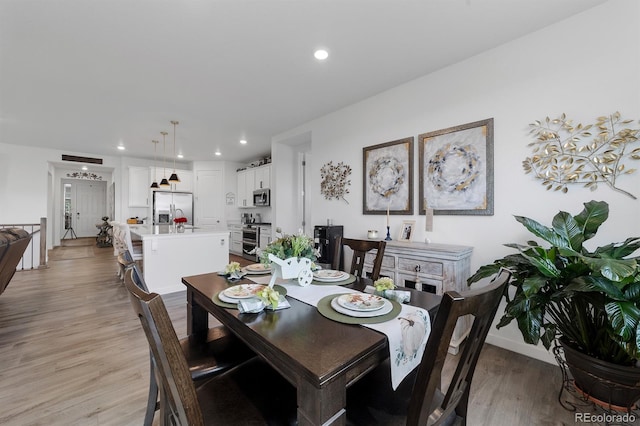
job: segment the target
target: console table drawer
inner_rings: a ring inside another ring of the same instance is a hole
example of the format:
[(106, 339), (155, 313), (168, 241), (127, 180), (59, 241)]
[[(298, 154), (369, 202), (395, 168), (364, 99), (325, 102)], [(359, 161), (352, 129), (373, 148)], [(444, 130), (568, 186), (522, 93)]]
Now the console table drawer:
[(442, 277), (444, 268), (442, 262), (437, 262), (433, 261), (412, 259), (408, 258), (398, 257), (398, 269), (400, 270), (412, 272), (418, 272), (422, 274), (427, 274)]
[[(396, 269), (395, 256), (383, 255), (382, 268)], [(377, 253), (377, 249), (366, 253), (365, 256), (365, 264), (373, 264)]]

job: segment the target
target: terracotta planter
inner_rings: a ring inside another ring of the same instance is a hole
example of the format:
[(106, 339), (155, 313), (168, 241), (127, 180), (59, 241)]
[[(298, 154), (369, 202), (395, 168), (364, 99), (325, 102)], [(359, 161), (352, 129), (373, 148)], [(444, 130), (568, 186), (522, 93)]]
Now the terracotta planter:
[(560, 339), (565, 355), (565, 359), (578, 390), (594, 402), (606, 408), (622, 411), (633, 409), (640, 398), (640, 368), (614, 364), (597, 359), (584, 354), (574, 349)]

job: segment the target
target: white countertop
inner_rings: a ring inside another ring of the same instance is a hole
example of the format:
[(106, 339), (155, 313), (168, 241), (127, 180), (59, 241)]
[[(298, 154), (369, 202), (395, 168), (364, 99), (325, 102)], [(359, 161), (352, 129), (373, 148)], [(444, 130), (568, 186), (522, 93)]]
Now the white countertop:
[(184, 233), (178, 233), (173, 225), (130, 225), (131, 234), (135, 234), (144, 240), (144, 239), (154, 237), (189, 237), (209, 235), (229, 235), (229, 230), (224, 227), (196, 227), (186, 224)]

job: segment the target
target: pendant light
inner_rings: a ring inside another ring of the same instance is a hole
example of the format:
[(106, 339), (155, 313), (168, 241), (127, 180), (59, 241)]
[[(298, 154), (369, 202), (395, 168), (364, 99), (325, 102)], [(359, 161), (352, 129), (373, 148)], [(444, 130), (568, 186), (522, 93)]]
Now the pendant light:
[(176, 172), (175, 164), (176, 158), (176, 151), (175, 153), (176, 145), (176, 125), (180, 124), (179, 123), (178, 121), (170, 121), (171, 125), (172, 123), (174, 128), (173, 149), (173, 172), (170, 177), (168, 181), (169, 183), (173, 183), (175, 184), (180, 182), (180, 180)]
[(153, 181), (150, 187), (150, 188), (155, 189), (159, 188), (159, 186), (157, 180), (157, 144), (160, 143), (156, 140), (151, 140), (154, 145), (154, 176)]
[(167, 132), (162, 131), (161, 133), (163, 136), (163, 178), (158, 186), (163, 187), (170, 187), (170, 184), (166, 178), (166, 138)]

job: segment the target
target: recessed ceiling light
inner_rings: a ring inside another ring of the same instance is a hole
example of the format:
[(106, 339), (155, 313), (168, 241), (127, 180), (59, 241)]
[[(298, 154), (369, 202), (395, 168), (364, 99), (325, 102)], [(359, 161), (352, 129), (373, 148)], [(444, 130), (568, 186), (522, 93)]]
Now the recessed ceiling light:
[(239, 141), (241, 145), (242, 144), (244, 145), (247, 144), (247, 141), (243, 139)]
[(217, 156), (221, 156), (221, 152), (220, 151), (216, 151), (215, 154)]
[(82, 169), (84, 171), (88, 170), (87, 166), (82, 166), (81, 170)]
[(319, 60), (323, 60), (327, 59), (329, 55), (327, 51), (323, 49), (319, 49), (314, 52), (314, 57)]
[(125, 150), (125, 147), (122, 145), (118, 145), (117, 149), (120, 150)]
[(178, 158), (182, 159), (183, 157), (184, 159), (184, 155), (182, 154), (178, 154), (177, 157)]

